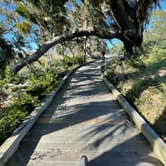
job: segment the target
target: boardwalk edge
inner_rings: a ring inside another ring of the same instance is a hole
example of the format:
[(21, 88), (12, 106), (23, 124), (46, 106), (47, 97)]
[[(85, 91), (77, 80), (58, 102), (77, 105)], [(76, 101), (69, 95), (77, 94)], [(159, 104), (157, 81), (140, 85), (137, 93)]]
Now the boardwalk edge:
[(79, 68), (89, 63), (90, 63), (94, 62), (93, 61), (77, 66), (73, 69), (68, 72), (63, 78), (61, 82), (58, 87), (56, 87), (55, 91), (54, 91), (48, 95), (44, 101), (42, 102), (40, 106), (35, 108), (29, 116), (28, 119), (24, 120), (20, 125), (19, 127), (15, 129), (13, 133), (0, 147), (0, 166), (4, 166), (5, 164), (9, 159), (15, 152), (18, 148), (20, 143), (31, 128), (34, 124), (38, 118), (47, 108), (50, 105), (54, 98), (62, 88), (72, 74)]
[(165, 165), (166, 165), (166, 145), (164, 142), (150, 126), (141, 116), (127, 101), (119, 91), (114, 87), (110, 81), (106, 78), (104, 73), (102, 73), (102, 77), (104, 82), (108, 88), (113, 94), (119, 103), (127, 113), (136, 125), (138, 128), (146, 138), (150, 144), (153, 150), (153, 151), (158, 159)]

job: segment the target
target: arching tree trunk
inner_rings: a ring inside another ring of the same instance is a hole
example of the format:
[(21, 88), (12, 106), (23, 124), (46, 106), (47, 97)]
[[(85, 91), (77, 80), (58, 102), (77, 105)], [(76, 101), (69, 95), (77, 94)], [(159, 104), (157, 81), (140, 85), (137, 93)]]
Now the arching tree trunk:
[[(88, 19), (89, 15), (85, 15), (84, 19), (82, 19), (86, 21), (83, 24), (81, 29), (79, 28), (73, 33), (69, 34), (65, 34), (60, 36), (58, 36), (53, 40), (49, 42), (45, 42), (35, 53), (30, 56), (27, 57), (20, 61), (12, 68), (11, 67), (11, 72), (16, 73), (22, 68), (28, 64), (30, 64), (37, 60), (43, 55), (52, 47), (57, 44), (62, 43), (62, 42), (71, 40), (76, 37), (82, 37), (86, 36), (87, 37), (91, 35), (94, 35), (100, 38), (107, 39), (117, 38), (124, 42), (125, 57), (129, 57), (134, 53), (135, 47), (139, 47), (141, 45), (144, 27), (143, 26), (146, 19), (148, 15), (148, 11), (152, 6), (153, 4), (158, 2), (160, 0), (108, 0), (110, 1), (105, 1), (108, 8), (109, 9), (110, 7), (110, 12), (109, 12), (104, 13), (99, 9), (95, 10), (100, 13), (101, 12), (100, 17), (101, 21), (99, 19), (98, 21), (93, 23), (93, 20), (92, 22)], [(94, 4), (94, 1), (92, 4), (92, 1), (88, 0), (82, 0), (82, 1), (87, 8), (87, 12), (90, 8), (89, 9), (89, 5)], [(110, 25), (108, 25), (104, 23), (105, 18), (107, 15), (106, 13), (108, 13), (108, 15), (112, 20), (111, 21)], [(64, 8), (64, 3), (68, 1), (66, 0), (62, 0), (58, 2), (62, 2), (61, 7), (63, 6)], [(100, 1), (95, 1), (95, 6), (99, 5)]]
[(60, 36), (55, 37), (52, 41), (45, 42), (39, 49), (30, 56), (28, 56), (22, 60), (21, 60), (10, 69), (11, 72), (16, 74), (18, 71), (28, 64), (30, 64), (36, 61), (42, 56), (51, 48), (57, 44), (62, 43), (62, 42), (71, 40), (77, 37), (90, 36), (96, 36), (100, 38), (109, 39), (117, 37), (118, 32), (110, 32), (105, 29), (92, 28), (88, 28), (90, 29), (84, 30), (78, 31), (78, 30), (73, 33)]

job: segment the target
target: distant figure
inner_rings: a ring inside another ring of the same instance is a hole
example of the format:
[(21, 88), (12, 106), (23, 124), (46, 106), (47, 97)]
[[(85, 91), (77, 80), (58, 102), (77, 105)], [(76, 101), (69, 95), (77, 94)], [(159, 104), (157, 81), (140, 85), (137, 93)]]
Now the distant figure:
[(104, 62), (105, 58), (105, 52), (106, 54), (105, 48), (102, 48), (101, 51), (102, 59)]

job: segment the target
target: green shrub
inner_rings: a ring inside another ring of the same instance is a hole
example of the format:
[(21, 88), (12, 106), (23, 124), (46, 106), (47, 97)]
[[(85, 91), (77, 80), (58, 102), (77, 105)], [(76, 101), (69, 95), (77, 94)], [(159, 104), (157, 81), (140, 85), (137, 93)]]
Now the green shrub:
[(74, 56), (76, 57), (65, 56), (63, 59), (64, 66), (68, 67), (67, 68), (72, 66), (75, 65), (84, 63), (84, 60), (82, 56)]
[(74, 64), (83, 64), (84, 62), (84, 60), (82, 56), (76, 56), (74, 59)]
[(50, 92), (55, 89), (55, 88), (59, 83), (60, 79), (56, 73), (52, 73), (49, 71), (47, 71), (42, 74), (43, 75), (37, 76), (33, 74), (31, 74), (30, 78), (31, 82), (31, 86), (29, 87), (27, 91), (34, 96), (38, 96), (39, 100), (40, 100), (44, 97)]
[(13, 103), (17, 105), (21, 108), (23, 108), (23, 109), (28, 111), (28, 113), (31, 113), (34, 108), (39, 104), (39, 101), (37, 96), (31, 96), (33, 95), (26, 93), (28, 92), (22, 91), (24, 92), (19, 92), (15, 93), (15, 95), (13, 97)]
[[(83, 63), (83, 61), (82, 57), (78, 56), (74, 57), (69, 57), (65, 56), (63, 60), (58, 60), (54, 61), (45, 69), (43, 69), (44, 63), (42, 67), (38, 66), (33, 66), (29, 72), (25, 71), (16, 75), (11, 74), (8, 68), (8, 66), (5, 71), (5, 75), (1, 75), (0, 82), (0, 95), (4, 93), (4, 89), (6, 94), (10, 95), (12, 99), (10, 105), (6, 108), (0, 110), (0, 145), (12, 132), (26, 117), (26, 116), (30, 114), (33, 110), (47, 94), (54, 90), (68, 70), (70, 68), (77, 64)], [(26, 85), (25, 87), (21, 87), (20, 85), (24, 85), (22, 84)]]
[(73, 65), (74, 63), (74, 62), (73, 58), (69, 56), (65, 56), (63, 59), (63, 61), (64, 65), (69, 66), (69, 67)]
[(19, 125), (22, 120), (24, 120), (27, 114), (27, 111), (20, 106), (21, 105), (13, 104), (15, 105), (11, 105), (8, 109), (4, 110), (1, 110), (0, 113), (0, 144), (10, 135), (15, 128)]

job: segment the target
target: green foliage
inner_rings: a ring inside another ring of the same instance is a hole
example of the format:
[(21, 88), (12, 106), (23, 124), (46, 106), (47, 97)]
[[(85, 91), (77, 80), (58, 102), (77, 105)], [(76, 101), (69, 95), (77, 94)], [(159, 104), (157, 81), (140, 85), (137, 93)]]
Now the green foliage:
[(68, 66), (72, 66), (74, 63), (73, 59), (71, 58), (73, 57), (65, 56), (63, 59), (64, 64)]
[(15, 24), (15, 26), (18, 30), (20, 33), (27, 34), (29, 33), (32, 27), (32, 26), (29, 22), (25, 21), (21, 22), (19, 22)]
[(84, 62), (83, 57), (81, 56), (76, 56), (74, 59), (74, 64), (83, 64)]
[(31, 113), (31, 112), (34, 108), (35, 107), (39, 104), (39, 101), (37, 96), (33, 96), (27, 92), (26, 91), (20, 92), (22, 91), (17, 91), (13, 96), (13, 101), (14, 105), (16, 105), (20, 107), (24, 110), (25, 110), (29, 113)]
[(58, 78), (58, 74), (50, 72), (51, 71), (46, 71), (44, 72), (40, 75), (36, 75), (32, 73), (30, 76), (31, 85), (28, 89), (27, 91), (34, 96), (37, 95), (40, 100), (44, 97), (50, 92), (54, 90), (55, 87), (59, 84), (60, 80), (60, 78)]
[(63, 58), (63, 62), (65, 66), (69, 67), (76, 64), (82, 64), (83, 62), (83, 57), (79, 56), (74, 57), (74, 58), (69, 56), (66, 56)]
[(42, 69), (40, 66), (35, 65), (29, 73), (26, 71), (17, 75), (12, 75), (7, 66), (3, 76), (1, 76), (0, 83), (0, 97), (4, 95), (8, 96), (10, 95), (11, 97), (10, 102), (8, 105), (1, 108), (1, 102), (0, 105), (0, 145), (12, 132), (33, 110), (36, 106), (38, 106), (43, 99), (45, 97), (57, 87), (61, 80), (68, 70), (72, 68), (75, 65), (77, 65), (83, 62), (81, 56), (74, 57), (74, 58), (66, 56), (63, 60), (58, 60), (52, 61), (50, 65), (45, 69), (43, 69), (44, 65), (45, 66), (44, 62), (40, 63), (42, 64)]
[(18, 13), (22, 16), (26, 17), (28, 14), (29, 13), (28, 10), (22, 2), (19, 2), (18, 7), (17, 5), (16, 12)]
[(3, 73), (0, 74), (2, 74), (1, 77), (1, 81), (2, 81), (4, 85), (9, 83), (20, 84), (18, 83), (23, 83), (24, 82), (24, 78), (20, 75), (14, 75), (14, 74), (10, 72), (9, 66), (6, 66), (6, 67)]
[(0, 110), (0, 143), (2, 143), (8, 136), (13, 130), (14, 129), (19, 125), (22, 120), (24, 120), (27, 114), (27, 111), (20, 106), (21, 105), (13, 104), (15, 105), (11, 105), (8, 109), (4, 110)]

